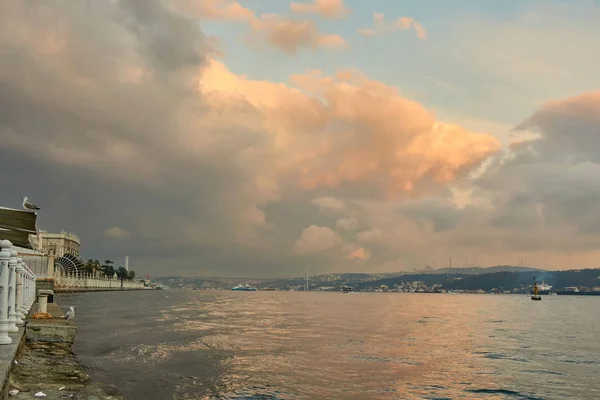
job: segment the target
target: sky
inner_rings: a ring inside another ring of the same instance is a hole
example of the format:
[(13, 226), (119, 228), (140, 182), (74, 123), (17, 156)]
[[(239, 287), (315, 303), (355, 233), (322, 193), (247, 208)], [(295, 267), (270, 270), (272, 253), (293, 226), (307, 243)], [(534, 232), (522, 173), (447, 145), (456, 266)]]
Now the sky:
[(311, 273), (412, 271), (426, 267), (455, 266), (521, 264), (547, 269), (594, 268), (600, 264), (600, 50), (600, 4), (592, 0), (387, 1), (379, 0), (184, 0), (36, 1), (7, 0), (0, 2), (0, 206), (19, 208), (24, 195), (40, 207), (38, 228), (53, 231), (70, 230), (82, 239), (81, 257), (122, 262), (126, 255), (137, 275), (168, 276), (272, 277), (301, 276), (308, 263)]

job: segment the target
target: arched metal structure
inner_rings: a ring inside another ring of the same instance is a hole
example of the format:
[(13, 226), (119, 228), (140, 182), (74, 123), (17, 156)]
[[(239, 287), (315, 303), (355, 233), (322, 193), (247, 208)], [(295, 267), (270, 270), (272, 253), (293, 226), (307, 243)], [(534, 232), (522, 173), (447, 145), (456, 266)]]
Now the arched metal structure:
[(77, 274), (83, 270), (83, 263), (79, 260), (75, 258), (76, 257), (69, 254), (55, 259), (55, 270), (56, 266), (60, 267), (64, 273), (73, 273)]

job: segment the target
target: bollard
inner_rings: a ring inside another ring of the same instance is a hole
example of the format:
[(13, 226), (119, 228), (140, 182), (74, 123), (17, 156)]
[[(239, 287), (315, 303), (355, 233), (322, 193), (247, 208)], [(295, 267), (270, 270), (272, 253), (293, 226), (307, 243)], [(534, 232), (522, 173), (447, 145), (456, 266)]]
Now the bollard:
[(0, 318), (0, 344), (11, 344), (13, 340), (9, 337), (8, 302), (8, 282), (9, 264), (11, 256), (10, 248), (13, 246), (9, 240), (2, 240), (0, 243)]
[(38, 293), (38, 313), (47, 313), (47, 311), (48, 297), (53, 294), (53, 290), (39, 290)]
[(8, 279), (9, 283), (8, 284), (8, 327), (9, 332), (14, 333), (20, 331), (16, 325), (16, 313), (15, 309), (16, 299), (15, 292), (16, 278), (17, 254), (16, 250), (12, 249), (10, 252), (11, 254), (8, 271), (9, 273)]
[(15, 307), (16, 317), (15, 321), (16, 325), (21, 325), (24, 323), (23, 318), (23, 273), (23, 269), (24, 262), (21, 258), (17, 258), (17, 265), (15, 270), (16, 274)]

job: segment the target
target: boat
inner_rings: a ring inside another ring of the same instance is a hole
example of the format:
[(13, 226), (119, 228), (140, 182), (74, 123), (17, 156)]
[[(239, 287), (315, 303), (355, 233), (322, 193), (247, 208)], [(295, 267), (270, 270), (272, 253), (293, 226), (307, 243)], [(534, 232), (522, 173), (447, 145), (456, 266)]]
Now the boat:
[(532, 294), (531, 299), (532, 300), (537, 301), (541, 301), (541, 297), (538, 293), (538, 288), (537, 283), (534, 276), (533, 296)]
[[(547, 283), (543, 281), (542, 283), (538, 284), (538, 295), (547, 295), (551, 294), (550, 290), (551, 290), (553, 286), (546, 284)], [(534, 294), (532, 289), (532, 291), (530, 291), (530, 294)]]
[(254, 287), (250, 286), (248, 284), (244, 285), (238, 285), (230, 289), (233, 291), (256, 291), (258, 290)]
[(352, 287), (344, 286), (343, 286), (341, 290), (342, 293), (354, 293), (354, 289)]

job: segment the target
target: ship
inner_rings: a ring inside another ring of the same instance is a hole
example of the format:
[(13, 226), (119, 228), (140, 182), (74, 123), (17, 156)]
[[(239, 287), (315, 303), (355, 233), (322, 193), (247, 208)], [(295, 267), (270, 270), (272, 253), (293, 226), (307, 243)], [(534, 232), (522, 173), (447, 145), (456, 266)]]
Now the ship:
[[(541, 295), (546, 295), (550, 294), (550, 290), (551, 290), (553, 286), (549, 285), (545, 282), (543, 281), (542, 283), (538, 284), (537, 285), (538, 293), (536, 294)], [(534, 290), (532, 290), (531, 289), (530, 294), (534, 294)], [(534, 282), (535, 284), (535, 280), (534, 278)]]
[(238, 285), (230, 289), (233, 291), (257, 291), (257, 289), (247, 284), (243, 285)]
[(587, 291), (580, 291), (579, 288), (575, 287), (565, 287), (564, 290), (554, 292), (558, 295), (583, 296), (600, 296), (600, 290)]
[[(564, 290), (559, 290), (549, 291), (554, 286), (550, 286), (544, 283), (538, 285), (538, 295), (558, 295), (581, 296), (600, 296), (600, 290), (581, 290), (577, 287), (565, 287)], [(529, 293), (533, 294), (533, 290)]]

